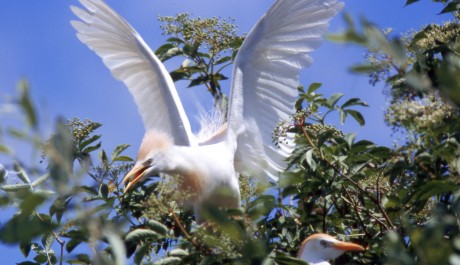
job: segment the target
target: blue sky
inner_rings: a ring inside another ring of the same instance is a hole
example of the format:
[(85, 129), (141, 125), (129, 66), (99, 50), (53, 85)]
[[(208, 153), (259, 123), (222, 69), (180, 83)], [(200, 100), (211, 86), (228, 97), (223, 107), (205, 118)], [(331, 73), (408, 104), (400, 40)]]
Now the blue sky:
[[(103, 127), (98, 132), (103, 135), (103, 147), (108, 150), (121, 143), (133, 144), (127, 154), (135, 157), (138, 146), (144, 132), (143, 125), (130, 95), (122, 83), (114, 80), (99, 58), (77, 39), (69, 21), (75, 18), (68, 5), (80, 5), (77, 1), (57, 1), (3, 0), (0, 14), (0, 102), (4, 101), (8, 94), (15, 95), (16, 82), (24, 77), (30, 82), (33, 97), (38, 104), (45, 132), (49, 132), (56, 117), (90, 119), (102, 123)], [(307, 85), (312, 82), (324, 83), (322, 92), (328, 95), (338, 92), (344, 93), (346, 98), (359, 97), (369, 103), (370, 107), (362, 110), (367, 122), (366, 126), (361, 129), (353, 120), (338, 128), (346, 132), (356, 132), (360, 138), (368, 139), (383, 145), (391, 145), (393, 141), (390, 129), (383, 124), (383, 111), (386, 105), (381, 86), (373, 87), (369, 85), (367, 77), (350, 74), (348, 70), (350, 66), (363, 60), (364, 50), (352, 46), (342, 45), (327, 42), (313, 54), (315, 64), (302, 72), (301, 83)], [(186, 12), (202, 17), (218, 16), (235, 18), (240, 33), (246, 33), (273, 2), (272, 0), (234, 0), (230, 1), (218, 0), (106, 0), (109, 4), (139, 31), (149, 45), (156, 50), (166, 39), (161, 33), (156, 15), (173, 15)], [(369, 0), (348, 0), (344, 9), (354, 17), (364, 16), (383, 28), (392, 27), (396, 33), (420, 28), (431, 22), (438, 22), (450, 19), (448, 15), (437, 15), (443, 6), (425, 0), (408, 7), (404, 7), (405, 0), (389, 0), (385, 1)], [(179, 83), (177, 86), (190, 120), (195, 124), (197, 102), (209, 102), (212, 98), (202, 89), (185, 89), (186, 83)], [(3, 264), (12, 264), (23, 260), (17, 247), (0, 246), (0, 254)], [(343, 19), (340, 15), (331, 22), (331, 32), (340, 32), (344, 27)], [(10, 123), (20, 115), (14, 113), (0, 114), (0, 125)], [(7, 158), (0, 156), (0, 164), (10, 164)], [(168, 63), (167, 68), (171, 71), (175, 66)], [(12, 213), (0, 211), (0, 216)], [(230, 82), (221, 84), (228, 88)]]

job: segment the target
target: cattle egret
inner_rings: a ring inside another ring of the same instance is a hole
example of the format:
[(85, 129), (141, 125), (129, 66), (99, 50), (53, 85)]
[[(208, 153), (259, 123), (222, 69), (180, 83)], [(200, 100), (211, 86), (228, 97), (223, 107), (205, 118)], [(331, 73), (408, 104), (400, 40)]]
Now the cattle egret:
[[(124, 178), (126, 185), (125, 192), (147, 177), (160, 173), (180, 176), (183, 183), (181, 187), (192, 192), (195, 212), (205, 203), (211, 203), (217, 206), (240, 207), (239, 174), (263, 177), (268, 176), (275, 180), (285, 168), (285, 159), (293, 149), (289, 141), (274, 146), (272, 136), (273, 130), (281, 120), (287, 120), (294, 109), (300, 70), (312, 64), (310, 53), (319, 46), (332, 18), (344, 5), (337, 0), (278, 0), (257, 23), (247, 36), (235, 59), (232, 80), (232, 87), (227, 121), (207, 139), (200, 139), (192, 133), (190, 125), (172, 80), (164, 66), (136, 31), (119, 15), (101, 0), (79, 0), (85, 9), (72, 6), (72, 11), (82, 21), (71, 21), (80, 40), (100, 56), (115, 78), (124, 82), (134, 98), (146, 129), (134, 167)], [(223, 189), (231, 192), (219, 192)]]
[(362, 251), (366, 250), (362, 246), (352, 243), (340, 241), (329, 235), (320, 233), (310, 235), (307, 239), (306, 238), (302, 244), (297, 257), (302, 260), (306, 261), (310, 265), (331, 265), (328, 261), (334, 259), (338, 257), (347, 251)]

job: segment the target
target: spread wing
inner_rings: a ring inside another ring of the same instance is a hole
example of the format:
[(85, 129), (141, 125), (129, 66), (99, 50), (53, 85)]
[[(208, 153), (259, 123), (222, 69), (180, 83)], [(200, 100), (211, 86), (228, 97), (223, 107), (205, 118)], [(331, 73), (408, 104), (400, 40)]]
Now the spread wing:
[(264, 173), (274, 179), (285, 169), (286, 165), (285, 159), (292, 150), (289, 139), (278, 147), (273, 144), (272, 132), (280, 121), (288, 119), (289, 115), (294, 113), (294, 104), (299, 83), (299, 73), (301, 69), (309, 66), (313, 62), (309, 54), (320, 45), (331, 19), (343, 7), (343, 3), (333, 0), (277, 0), (274, 4), (249, 33), (236, 58), (233, 73), (231, 100), (228, 120), (230, 130), (229, 137), (237, 137), (236, 164), (240, 173), (259, 174)]
[(193, 136), (190, 125), (172, 80), (164, 66), (136, 31), (119, 15), (101, 0), (79, 0), (85, 9), (72, 6), (72, 12), (82, 21), (71, 21), (72, 26), (76, 29), (78, 38), (92, 50), (100, 56), (115, 78), (121, 81), (126, 85), (133, 96), (143, 120), (146, 130), (156, 130), (171, 136), (177, 145), (191, 145), (193, 141)]

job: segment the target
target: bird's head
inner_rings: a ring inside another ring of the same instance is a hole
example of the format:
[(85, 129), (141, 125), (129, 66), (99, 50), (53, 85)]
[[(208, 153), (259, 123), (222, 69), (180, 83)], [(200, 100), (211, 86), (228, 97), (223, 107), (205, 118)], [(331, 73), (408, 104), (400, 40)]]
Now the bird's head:
[(134, 167), (127, 173), (122, 182), (126, 185), (125, 192), (132, 188), (135, 184), (145, 179), (146, 177), (155, 175), (168, 168), (164, 161), (165, 153), (173, 147), (172, 140), (167, 135), (153, 131), (147, 131), (142, 141)]
[(320, 233), (310, 235), (307, 239), (306, 238), (302, 244), (298, 254), (298, 258), (308, 262), (311, 264), (315, 264), (319, 263), (324, 264), (329, 264), (325, 261), (334, 259), (338, 257), (347, 251), (362, 251), (366, 250), (362, 246), (352, 243), (340, 241), (329, 235)]

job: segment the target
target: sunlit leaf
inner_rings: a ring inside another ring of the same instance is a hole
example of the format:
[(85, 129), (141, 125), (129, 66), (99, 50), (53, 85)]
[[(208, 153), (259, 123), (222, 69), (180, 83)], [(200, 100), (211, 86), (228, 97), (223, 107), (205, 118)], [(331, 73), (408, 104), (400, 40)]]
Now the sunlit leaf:
[(35, 180), (31, 185), (32, 187), (36, 187), (43, 183), (45, 181), (49, 178), (49, 174), (47, 173), (43, 175)]
[(121, 144), (123, 145), (118, 145), (113, 151), (111, 155), (111, 159), (113, 160), (117, 157), (124, 151), (131, 146), (128, 144)]
[(155, 239), (159, 237), (158, 233), (149, 229), (145, 229), (139, 228), (128, 233), (125, 238), (126, 241), (133, 241), (137, 242), (148, 239), (153, 238)]
[(166, 257), (160, 260), (155, 262), (155, 264), (160, 265), (162, 265), (177, 264), (181, 262), (181, 259), (177, 257)]
[(43, 247), (44, 245), (45, 250), (50, 250), (51, 247), (54, 242), (54, 238), (53, 234), (49, 233), (51, 234), (45, 234), (42, 238), (42, 242), (41, 240)]
[(104, 234), (106, 237), (111, 247), (113, 255), (114, 255), (115, 259), (115, 264), (118, 265), (124, 265), (125, 263), (126, 250), (123, 242), (120, 236), (111, 229), (105, 229)]
[(2, 184), (1, 189), (8, 192), (14, 192), (28, 190), (31, 188), (29, 184), (12, 184), (10, 185), (3, 185)]
[(307, 93), (310, 94), (314, 92), (319, 89), (322, 85), (322, 83), (314, 83), (310, 84), (310, 85), (307, 90)]
[(169, 252), (169, 256), (182, 257), (187, 256), (189, 255), (189, 251), (188, 250), (180, 249), (181, 248), (176, 248), (174, 249)]
[(168, 230), (169, 230), (166, 226), (161, 223), (154, 220), (148, 220), (146, 224), (149, 228), (156, 232), (160, 235), (166, 236), (168, 234)]
[(101, 138), (101, 135), (94, 135), (90, 137), (84, 141), (82, 141), (79, 145), (79, 149), (81, 149), (81, 150), (85, 148), (89, 145), (93, 143)]
[(315, 171), (317, 167), (317, 164), (313, 156), (314, 149), (311, 149), (307, 151), (305, 155), (306, 155), (306, 161), (312, 171)]
[(332, 109), (333, 108), (334, 108), (337, 103), (340, 99), (341, 98), (345, 95), (341, 93), (336, 93), (332, 95), (326, 102), (326, 106)]

